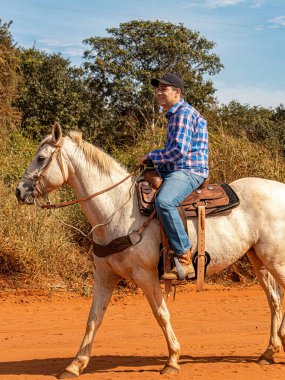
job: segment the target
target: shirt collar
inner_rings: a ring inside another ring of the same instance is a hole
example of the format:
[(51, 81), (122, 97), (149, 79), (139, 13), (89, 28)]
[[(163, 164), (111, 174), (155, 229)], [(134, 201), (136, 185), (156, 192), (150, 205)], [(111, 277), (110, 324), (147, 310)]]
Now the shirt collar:
[(184, 102), (184, 99), (182, 98), (175, 104), (174, 104), (166, 114), (166, 117), (172, 116), (170, 115), (176, 113), (176, 111), (181, 107)]

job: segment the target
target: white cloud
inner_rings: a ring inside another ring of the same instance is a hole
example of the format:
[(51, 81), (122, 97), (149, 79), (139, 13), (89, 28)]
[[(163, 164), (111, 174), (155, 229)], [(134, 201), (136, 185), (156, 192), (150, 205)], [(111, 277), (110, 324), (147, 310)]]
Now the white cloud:
[(185, 8), (188, 7), (195, 7), (210, 8), (214, 9), (215, 8), (219, 8), (223, 7), (239, 5), (240, 4), (246, 2), (246, 0), (206, 0), (198, 1), (200, 0), (195, 0), (193, 1), (192, 1), (186, 5), (185, 4)]
[(253, 28), (256, 30), (261, 31), (266, 29), (264, 25), (257, 25)]
[(265, 2), (265, 0), (254, 0), (252, 6), (251, 4), (251, 8), (260, 8)]
[(274, 29), (279, 29), (285, 27), (285, 16), (281, 15), (283, 16), (278, 16), (274, 18), (268, 19), (267, 21), (267, 25), (258, 25), (254, 28), (257, 30)]
[(285, 90), (278, 90), (269, 89), (258, 87), (250, 87), (246, 85), (241, 85), (237, 86), (227, 87), (222, 83), (215, 83), (215, 87), (217, 88), (216, 96), (217, 96), (219, 102), (226, 104), (232, 100), (236, 100), (242, 104), (248, 104), (254, 106), (272, 107), (274, 108), (281, 104), (285, 104)]
[(268, 20), (268, 22), (272, 23), (274, 25), (269, 26), (269, 28), (277, 28), (284, 27), (285, 25), (285, 16), (278, 16), (274, 18)]
[(60, 53), (67, 57), (82, 57), (84, 48), (83, 44), (76, 44), (54, 39), (40, 39), (36, 41), (36, 48), (37, 48), (41, 49), (49, 54), (61, 52)]
[(187, 8), (196, 7), (213, 9), (239, 5), (243, 3), (248, 3), (249, 7), (252, 8), (260, 8), (265, 2), (265, 0), (200, 0), (194, 0), (189, 2), (183, 7)]
[(65, 49), (64, 48), (63, 52), (65, 56), (74, 57), (82, 57), (84, 48), (82, 47), (83, 48), (78, 47), (78, 48), (75, 47), (71, 48), (73, 47)]
[(40, 39), (36, 41), (44, 46), (55, 47), (73, 47), (75, 46), (74, 43), (68, 43), (61, 40), (51, 39)]
[(41, 45), (53, 47), (62, 46), (63, 42), (59, 40), (51, 39), (41, 39), (37, 40), (37, 43), (41, 44)]

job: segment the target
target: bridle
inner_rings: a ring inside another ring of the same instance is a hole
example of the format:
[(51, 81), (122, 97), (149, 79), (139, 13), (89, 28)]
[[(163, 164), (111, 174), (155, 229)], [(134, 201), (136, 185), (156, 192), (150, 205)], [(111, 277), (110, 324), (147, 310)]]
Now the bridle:
[[(120, 181), (105, 189), (82, 198), (56, 204), (51, 204), (49, 200), (48, 193), (45, 189), (43, 184), (43, 180), (47, 171), (55, 159), (58, 158), (60, 169), (64, 180), (63, 184), (67, 183), (67, 178), (65, 172), (62, 157), (62, 143), (63, 145), (62, 137), (60, 137), (59, 141), (55, 143), (53, 141), (43, 142), (41, 146), (47, 144), (55, 147), (55, 149), (46, 163), (36, 174), (32, 175), (25, 173), (24, 177), (33, 181), (33, 191), (36, 191), (46, 199), (47, 203), (41, 205), (35, 195), (35, 199), (39, 207), (43, 209), (55, 209), (64, 207), (86, 201), (110, 190), (120, 185), (133, 175), (141, 166), (136, 166), (133, 171)], [(115, 239), (108, 244), (104, 246), (99, 245), (93, 242), (93, 247), (98, 254), (98, 249), (103, 256), (118, 252), (120, 252), (125, 249), (140, 242), (142, 238), (142, 234), (156, 214), (156, 209), (151, 214), (138, 230), (131, 231), (125, 236)], [(97, 227), (96, 225), (91, 231)]]
[(46, 163), (36, 174), (32, 175), (25, 173), (23, 177), (27, 179), (32, 180), (33, 184), (33, 189), (37, 191), (40, 195), (46, 199), (46, 204), (42, 204), (37, 200), (39, 207), (43, 209), (55, 209), (65, 207), (83, 202), (95, 197), (108, 191), (118, 186), (124, 182), (128, 179), (138, 170), (140, 166), (136, 166), (129, 174), (120, 181), (111, 186), (100, 191), (92, 194), (85, 197), (56, 204), (51, 204), (49, 200), (48, 193), (45, 189), (43, 184), (43, 180), (47, 171), (51, 165), (54, 159), (58, 158), (59, 165), (64, 182), (63, 183), (64, 185), (67, 181), (67, 178), (65, 172), (62, 157), (62, 145), (63, 143), (62, 138), (57, 143), (51, 142), (44, 142), (40, 147), (45, 144), (47, 144), (55, 147), (55, 150), (54, 150)]
[[(50, 142), (43, 142), (39, 149), (43, 145), (47, 144), (55, 147), (55, 149), (50, 156), (48, 160), (42, 168), (38, 170), (35, 174), (31, 175), (32, 174), (25, 173), (23, 177), (27, 179), (32, 181), (33, 185), (33, 194), (35, 190), (43, 197), (47, 199), (48, 205), (49, 201), (48, 194), (44, 187), (43, 180), (47, 171), (55, 159), (58, 158), (60, 168), (63, 179), (63, 184), (67, 183), (67, 178), (65, 172), (62, 157), (62, 138), (58, 143)], [(44, 205), (40, 205), (40, 207), (44, 208)]]

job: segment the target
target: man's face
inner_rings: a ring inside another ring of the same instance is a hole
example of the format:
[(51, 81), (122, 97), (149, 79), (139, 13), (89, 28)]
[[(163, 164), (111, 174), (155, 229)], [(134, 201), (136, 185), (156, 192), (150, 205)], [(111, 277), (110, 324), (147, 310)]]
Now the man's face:
[(167, 110), (169, 110), (173, 105), (177, 103), (177, 102), (181, 97), (181, 90), (175, 87), (167, 85), (161, 84), (160, 83), (156, 91), (156, 96), (160, 105)]

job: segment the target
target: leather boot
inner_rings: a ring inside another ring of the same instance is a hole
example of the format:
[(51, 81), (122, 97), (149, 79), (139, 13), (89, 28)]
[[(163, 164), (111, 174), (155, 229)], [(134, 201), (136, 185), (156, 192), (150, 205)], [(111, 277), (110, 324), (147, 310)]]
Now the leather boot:
[[(191, 250), (190, 248), (187, 252), (182, 255), (178, 256), (178, 259), (181, 265), (185, 275), (188, 279), (194, 278), (195, 276), (195, 271), (192, 263), (191, 256)], [(164, 273), (161, 277), (162, 280), (177, 280), (178, 276), (176, 267), (173, 267), (170, 272), (168, 272)]]

